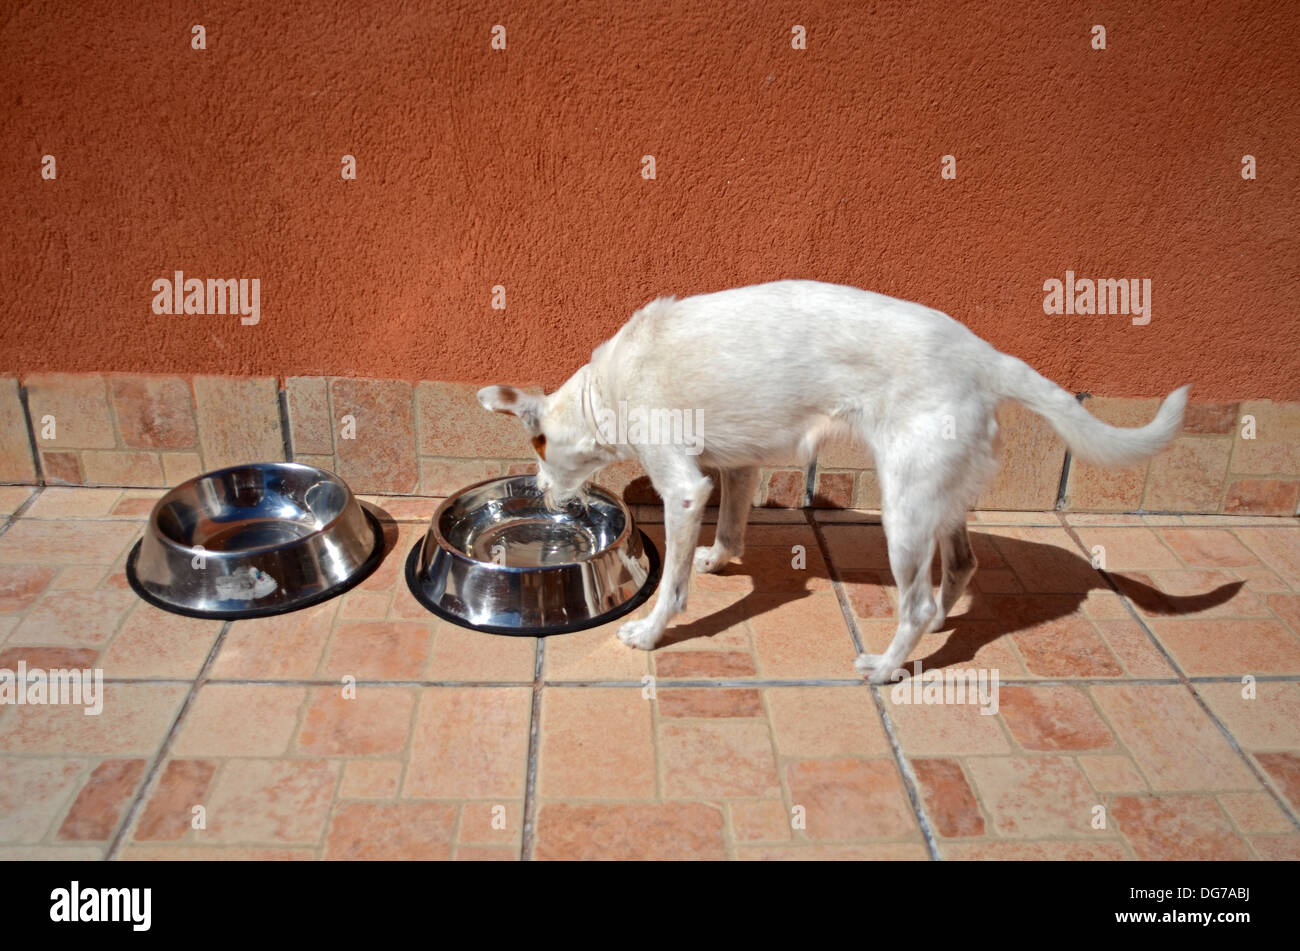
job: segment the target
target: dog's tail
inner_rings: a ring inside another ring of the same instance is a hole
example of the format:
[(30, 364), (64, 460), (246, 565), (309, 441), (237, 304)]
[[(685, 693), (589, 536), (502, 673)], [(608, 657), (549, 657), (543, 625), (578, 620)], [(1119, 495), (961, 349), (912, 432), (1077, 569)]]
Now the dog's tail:
[(1105, 423), (1090, 414), (1070, 393), (1039, 374), (1026, 363), (1006, 354), (1000, 354), (991, 379), (991, 389), (997, 394), (1018, 401), (1046, 419), (1067, 444), (1074, 455), (1082, 461), (1105, 467), (1122, 467), (1137, 463), (1159, 451), (1176, 436), (1181, 427), (1190, 384), (1175, 390), (1164, 399), (1153, 421), (1144, 426), (1133, 428), (1117, 427)]

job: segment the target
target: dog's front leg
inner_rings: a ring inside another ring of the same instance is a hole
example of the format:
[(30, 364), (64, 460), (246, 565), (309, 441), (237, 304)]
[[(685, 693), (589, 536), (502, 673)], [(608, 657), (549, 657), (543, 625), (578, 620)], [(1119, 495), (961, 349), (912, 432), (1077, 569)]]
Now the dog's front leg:
[(693, 480), (673, 479), (671, 484), (661, 485), (651, 471), (651, 479), (664, 501), (666, 542), (660, 587), (653, 607), (647, 617), (626, 622), (619, 630), (619, 637), (626, 645), (645, 650), (653, 649), (673, 616), (685, 609), (691, 578), (692, 563), (704, 511), (712, 489), (711, 481), (697, 471)]

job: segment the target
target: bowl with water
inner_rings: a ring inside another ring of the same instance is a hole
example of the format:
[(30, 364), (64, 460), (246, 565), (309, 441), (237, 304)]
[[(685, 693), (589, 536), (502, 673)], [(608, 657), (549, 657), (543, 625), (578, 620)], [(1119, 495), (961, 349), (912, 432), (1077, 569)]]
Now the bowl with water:
[(440, 504), (425, 535), (413, 547), (406, 563), (406, 579), (413, 596), (431, 612), (458, 625), (490, 633), (537, 636), (575, 631), (607, 623), (635, 609), (653, 593), (660, 575), (660, 556), (649, 538), (636, 527), (628, 507), (612, 493), (589, 483), (580, 499), (562, 506), (550, 506), (532, 475), (520, 475), (484, 481), (461, 490)]

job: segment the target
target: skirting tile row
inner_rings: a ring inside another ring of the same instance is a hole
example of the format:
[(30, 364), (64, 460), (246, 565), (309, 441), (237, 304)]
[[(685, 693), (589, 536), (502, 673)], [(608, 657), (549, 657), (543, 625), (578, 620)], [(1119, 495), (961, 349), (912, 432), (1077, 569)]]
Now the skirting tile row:
[[(442, 497), (473, 481), (532, 470), (535, 456), (516, 420), (484, 411), (475, 398), (477, 384), (326, 377), (255, 378), (42, 373), (0, 380), (0, 483), (154, 488), (174, 485), (198, 473), (243, 462), (292, 459), (336, 471), (358, 492)], [(1044, 420), (1014, 403), (999, 409), (1003, 468), (975, 506), (980, 510), (1174, 513), (1287, 516), (1300, 512), (1300, 402), (1245, 401), (1238, 403), (1192, 403), (1181, 435), (1163, 453), (1137, 468), (1109, 472), (1067, 458), (1066, 449)], [(794, 462), (764, 470), (754, 503), (771, 508), (880, 509), (880, 488), (873, 462), (866, 449), (834, 441), (806, 468)], [(1083, 404), (1098, 417), (1116, 425), (1141, 425), (1153, 417), (1159, 400), (1086, 397)], [(657, 499), (636, 462), (619, 462), (605, 469), (596, 480), (633, 503), (652, 503)]]

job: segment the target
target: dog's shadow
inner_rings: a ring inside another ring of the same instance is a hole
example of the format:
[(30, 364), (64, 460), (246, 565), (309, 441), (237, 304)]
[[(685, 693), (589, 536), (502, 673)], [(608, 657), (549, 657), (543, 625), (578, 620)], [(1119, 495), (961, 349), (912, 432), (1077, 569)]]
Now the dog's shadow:
[[(920, 660), (926, 669), (956, 666), (971, 661), (983, 647), (1003, 636), (1074, 615), (1092, 590), (1112, 591), (1107, 575), (1123, 595), (1149, 615), (1179, 616), (1207, 610), (1230, 601), (1245, 584), (1241, 581), (1230, 582), (1202, 594), (1183, 596), (1171, 595), (1123, 573), (1101, 573), (1083, 556), (1049, 544), (974, 531), (969, 535), (982, 564), (968, 589), (969, 604), (948, 617), (939, 633), (949, 632), (941, 647)], [(748, 547), (745, 556), (716, 573), (722, 577), (749, 576), (753, 587), (743, 598), (706, 616), (668, 627), (659, 646), (715, 636), (742, 620), (811, 596), (813, 578), (854, 582), (873, 579), (883, 586), (895, 586), (889, 569), (845, 573), (839, 578), (821, 557), (809, 557), (806, 569), (786, 568), (773, 586), (773, 559), (757, 554), (781, 549)], [(1040, 590), (1017, 590), (1012, 593), (991, 593), (979, 587), (979, 573), (990, 570), (1005, 571), (1008, 566), (1017, 576), (1033, 574), (1029, 586)], [(863, 546), (878, 548), (866, 562), (879, 565), (888, 563), (883, 532), (864, 533)], [(930, 577), (937, 593), (939, 569), (937, 557)], [(697, 578), (692, 585), (694, 591), (700, 590)]]

